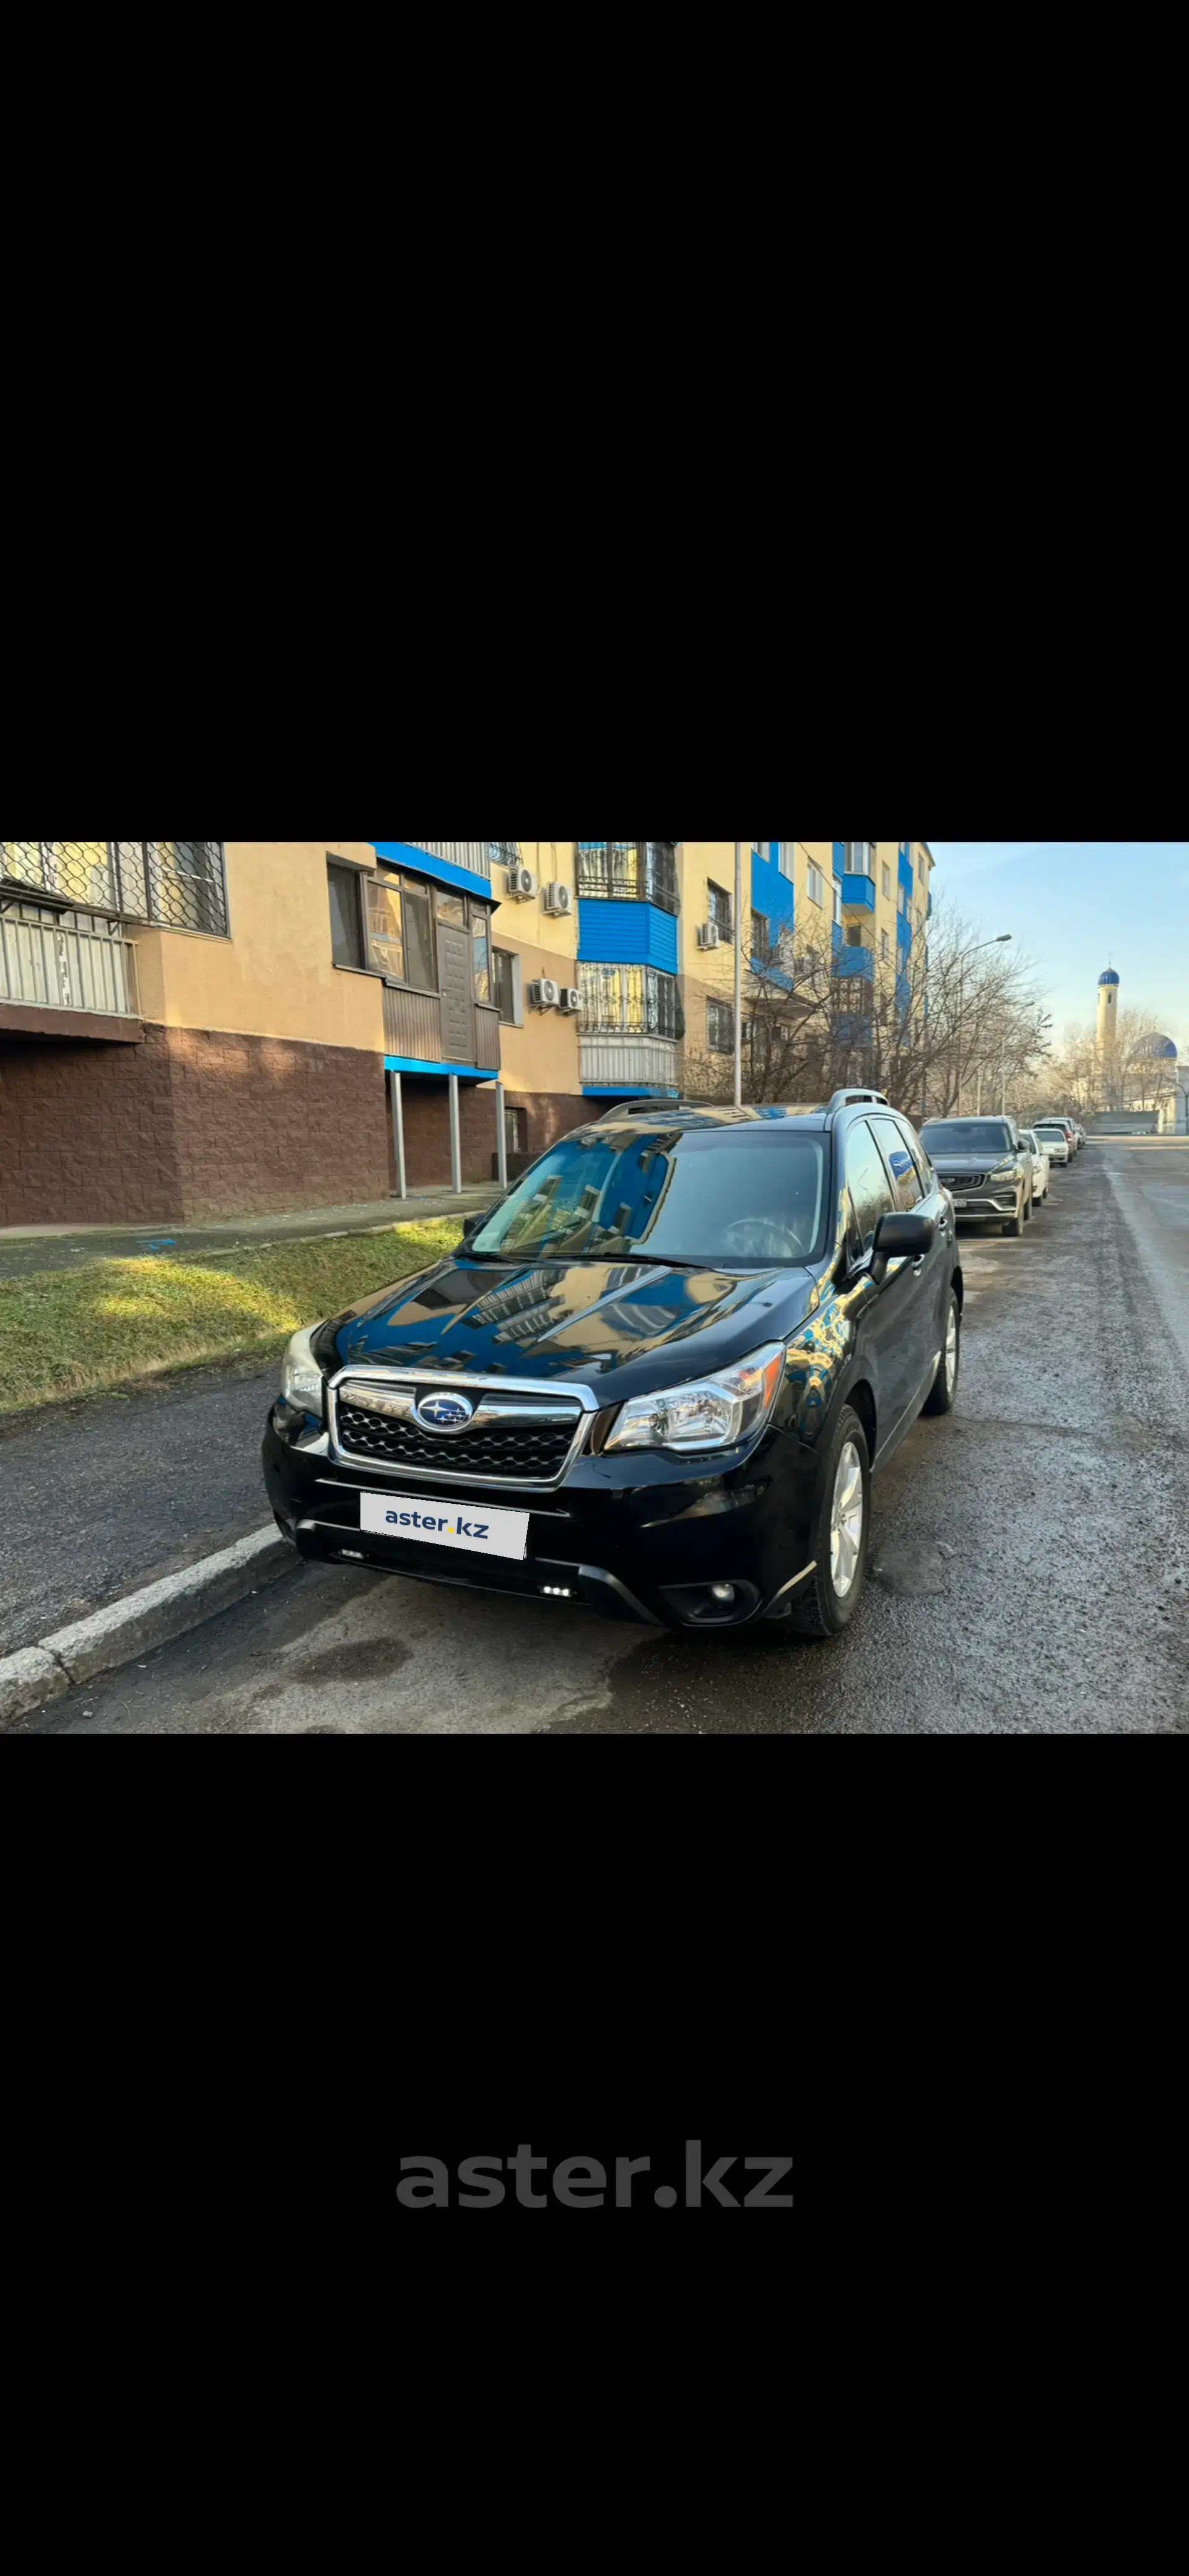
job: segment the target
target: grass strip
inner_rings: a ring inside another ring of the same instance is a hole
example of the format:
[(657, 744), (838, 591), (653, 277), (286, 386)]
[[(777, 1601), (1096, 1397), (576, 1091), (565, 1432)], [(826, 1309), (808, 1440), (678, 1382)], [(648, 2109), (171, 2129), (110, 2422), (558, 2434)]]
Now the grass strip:
[(237, 1249), (188, 1261), (160, 1256), (95, 1261), (78, 1270), (33, 1273), (0, 1284), (0, 1415), (26, 1412), (68, 1397), (114, 1389), (177, 1368), (278, 1352), (296, 1328), (332, 1314), (441, 1258), (459, 1242), (462, 1226), (454, 1217), (359, 1234)]

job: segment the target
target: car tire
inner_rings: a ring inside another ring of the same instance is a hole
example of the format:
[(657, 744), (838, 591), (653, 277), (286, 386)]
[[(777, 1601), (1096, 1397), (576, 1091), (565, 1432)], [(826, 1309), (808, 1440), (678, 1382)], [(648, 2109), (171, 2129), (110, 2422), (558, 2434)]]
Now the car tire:
[(922, 1409), (923, 1414), (938, 1415), (948, 1413), (954, 1406), (960, 1367), (961, 1310), (956, 1290), (951, 1286), (949, 1293), (946, 1333), (936, 1374)]
[(1022, 1238), (1024, 1230), (1024, 1217), (1021, 1204), (1017, 1209), (1014, 1218), (1004, 1223), (1002, 1229), (1003, 1235), (1017, 1239)]
[[(829, 1444), (809, 1543), (814, 1569), (791, 1596), (790, 1628), (796, 1635), (823, 1638), (838, 1635), (849, 1626), (856, 1613), (864, 1589), (870, 1529), (870, 1463), (866, 1436), (860, 1419), (851, 1407), (843, 1406)], [(856, 1534), (854, 1518), (844, 1507), (856, 1468), (861, 1511)], [(836, 1543), (842, 1532), (835, 1527), (835, 1502), (843, 1503), (842, 1520), (850, 1524), (849, 1543), (845, 1548)], [(840, 1590), (838, 1580), (845, 1566), (848, 1577)]]

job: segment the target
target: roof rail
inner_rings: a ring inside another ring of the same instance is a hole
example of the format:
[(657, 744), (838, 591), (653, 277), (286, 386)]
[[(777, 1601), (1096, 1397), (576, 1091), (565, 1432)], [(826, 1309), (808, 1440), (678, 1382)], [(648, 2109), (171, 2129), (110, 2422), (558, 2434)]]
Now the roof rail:
[(836, 1090), (828, 1104), (828, 1111), (832, 1113), (844, 1106), (873, 1103), (890, 1107), (887, 1096), (880, 1091), (865, 1089), (843, 1089)]
[(636, 1098), (610, 1104), (601, 1114), (602, 1118), (619, 1118), (631, 1116), (667, 1116), (674, 1113), (698, 1114), (713, 1110), (733, 1111), (735, 1103), (712, 1100), (653, 1096), (645, 1098)]

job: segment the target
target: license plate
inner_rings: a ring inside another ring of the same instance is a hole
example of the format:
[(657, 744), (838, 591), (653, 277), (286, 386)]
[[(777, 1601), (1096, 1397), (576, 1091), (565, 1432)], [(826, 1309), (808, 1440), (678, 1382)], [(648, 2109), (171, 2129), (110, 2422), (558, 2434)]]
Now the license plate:
[(530, 1517), (528, 1513), (455, 1502), (436, 1497), (362, 1493), (360, 1500), (360, 1531), (408, 1542), (433, 1544), (484, 1555), (524, 1560)]

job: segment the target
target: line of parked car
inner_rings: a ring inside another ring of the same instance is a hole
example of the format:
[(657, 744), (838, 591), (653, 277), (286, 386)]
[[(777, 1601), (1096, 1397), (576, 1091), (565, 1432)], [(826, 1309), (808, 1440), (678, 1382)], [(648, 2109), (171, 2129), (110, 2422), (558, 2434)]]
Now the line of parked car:
[(1087, 1141), (1080, 1123), (1063, 1116), (1043, 1119), (1024, 1129), (1012, 1118), (1005, 1116), (927, 1120), (920, 1137), (943, 1186), (950, 1192), (957, 1217), (989, 1224), (1000, 1223), (1004, 1234), (1021, 1237), (1035, 1209), (1047, 1200), (1052, 1169), (1070, 1163)]

